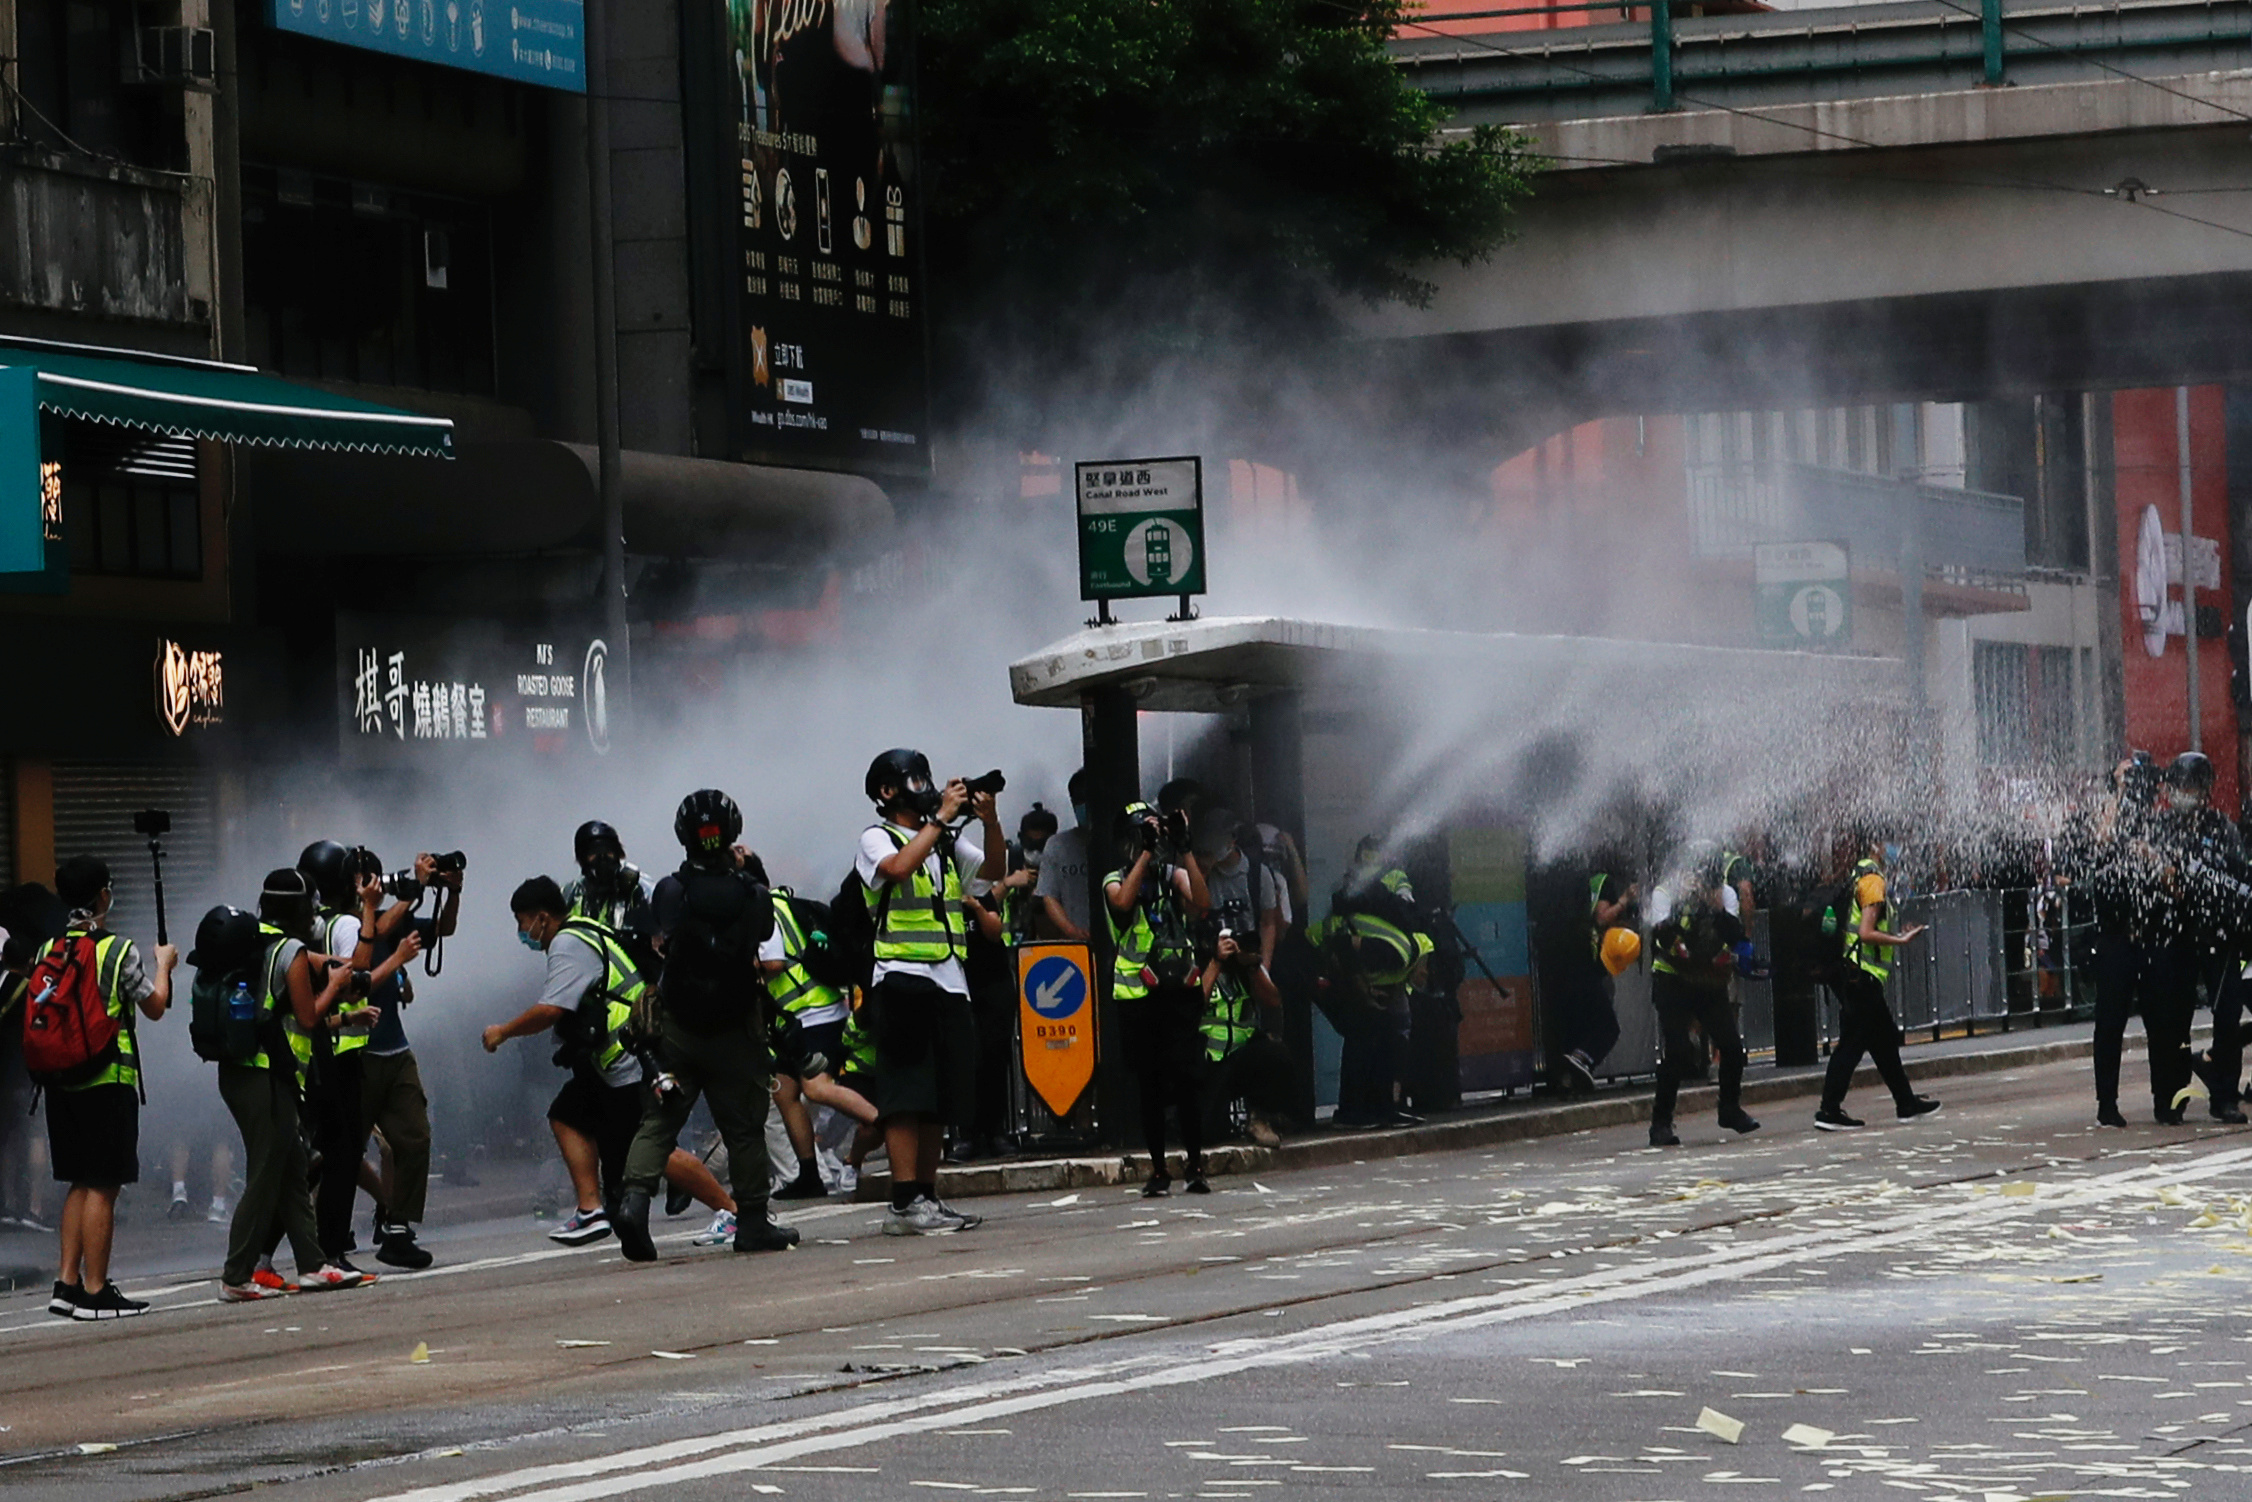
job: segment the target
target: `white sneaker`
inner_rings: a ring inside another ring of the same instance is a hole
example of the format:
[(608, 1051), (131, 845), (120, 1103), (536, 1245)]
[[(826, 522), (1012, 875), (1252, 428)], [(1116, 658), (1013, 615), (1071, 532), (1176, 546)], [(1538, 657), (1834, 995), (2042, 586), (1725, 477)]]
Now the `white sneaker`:
[(691, 1238), (691, 1245), (704, 1246), (733, 1242), (737, 1228), (737, 1214), (732, 1211), (721, 1211), (716, 1214), (709, 1227)]
[(962, 1229), (962, 1223), (927, 1196), (918, 1196), (904, 1212), (895, 1207), (886, 1211), (882, 1229), (886, 1236), (903, 1236), (951, 1233)]
[(959, 1211), (945, 1202), (934, 1200), (933, 1202), (943, 1214), (958, 1222), (958, 1229), (963, 1230), (975, 1229), (984, 1223), (984, 1217)]
[(859, 1184), (860, 1174), (859, 1168), (849, 1163), (841, 1163), (834, 1177), (834, 1193), (849, 1195), (856, 1193)]
[(210, 1202), (205, 1218), (208, 1223), (217, 1224), (228, 1224), (231, 1219), (231, 1209), (224, 1195), (215, 1195)]

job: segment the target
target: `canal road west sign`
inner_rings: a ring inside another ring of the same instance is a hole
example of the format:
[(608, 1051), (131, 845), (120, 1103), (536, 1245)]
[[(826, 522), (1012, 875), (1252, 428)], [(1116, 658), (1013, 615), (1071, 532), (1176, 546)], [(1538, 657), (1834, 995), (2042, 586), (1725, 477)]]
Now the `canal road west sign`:
[(1194, 457), (1081, 462), (1075, 466), (1082, 600), (1197, 595), (1206, 591), (1201, 495), (1201, 459)]

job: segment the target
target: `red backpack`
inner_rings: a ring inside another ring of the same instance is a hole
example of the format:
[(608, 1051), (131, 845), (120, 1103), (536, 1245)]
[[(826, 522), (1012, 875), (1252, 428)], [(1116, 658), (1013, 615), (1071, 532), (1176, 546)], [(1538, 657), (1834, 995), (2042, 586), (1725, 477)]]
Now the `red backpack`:
[(70, 933), (52, 942), (30, 973), (24, 1017), (24, 1056), (27, 1072), (36, 1085), (68, 1087), (86, 1083), (118, 1056), (121, 1019), (112, 1016), (100, 982), (96, 938), (88, 933)]

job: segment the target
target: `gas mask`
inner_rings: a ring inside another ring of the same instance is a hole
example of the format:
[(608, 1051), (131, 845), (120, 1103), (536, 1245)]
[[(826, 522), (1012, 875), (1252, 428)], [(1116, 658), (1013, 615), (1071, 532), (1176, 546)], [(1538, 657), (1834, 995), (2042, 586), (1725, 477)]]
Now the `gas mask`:
[(582, 871), (589, 883), (602, 888), (612, 887), (616, 884), (623, 868), (623, 858), (621, 853), (608, 850), (597, 850), (591, 854), (582, 867)]

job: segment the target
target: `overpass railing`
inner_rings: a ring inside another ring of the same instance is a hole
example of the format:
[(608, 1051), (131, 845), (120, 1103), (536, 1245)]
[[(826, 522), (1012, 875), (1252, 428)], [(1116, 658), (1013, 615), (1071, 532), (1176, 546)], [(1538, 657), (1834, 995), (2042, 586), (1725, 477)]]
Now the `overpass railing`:
[[(2165, 73), (2240, 69), (2252, 31), (2252, 4), (2244, 0), (2116, 0), (2098, 5), (2056, 0), (1888, 0), (1864, 5), (1712, 17), (1676, 15), (1670, 5), (1627, 7), (1574, 1), (1552, 6), (1504, 8), (1407, 21), (1391, 46), (1396, 60), (1427, 93), (1458, 103), (1463, 119), (1518, 123), (1709, 106), (1727, 109), (1747, 104), (2113, 78), (2126, 66)], [(1622, 16), (1621, 22), (1538, 30), (1455, 31), (1465, 23), (1563, 15)]]

